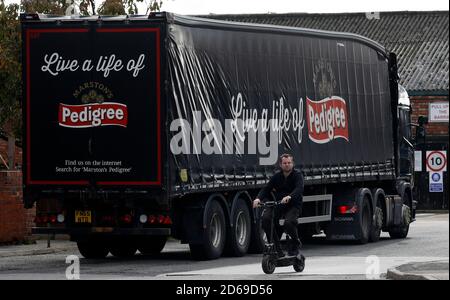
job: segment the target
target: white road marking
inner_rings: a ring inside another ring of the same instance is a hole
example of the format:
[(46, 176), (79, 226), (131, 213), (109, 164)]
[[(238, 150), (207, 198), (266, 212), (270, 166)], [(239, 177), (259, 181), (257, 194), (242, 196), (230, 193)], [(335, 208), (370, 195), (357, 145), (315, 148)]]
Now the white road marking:
[[(296, 273), (292, 266), (284, 267), (277, 267), (274, 274), (291, 275), (301, 274), (302, 275), (365, 275), (369, 265), (366, 261), (367, 257), (329, 256), (316, 256), (314, 257), (306, 257), (305, 270), (301, 273)], [(211, 275), (259, 275), (264, 274), (260, 263), (249, 264), (206, 269), (195, 270), (183, 272), (161, 274), (157, 276), (188, 276)], [(445, 259), (444, 257), (379, 257), (379, 266), (380, 274), (386, 273), (388, 269), (410, 262), (420, 262), (433, 261)]]

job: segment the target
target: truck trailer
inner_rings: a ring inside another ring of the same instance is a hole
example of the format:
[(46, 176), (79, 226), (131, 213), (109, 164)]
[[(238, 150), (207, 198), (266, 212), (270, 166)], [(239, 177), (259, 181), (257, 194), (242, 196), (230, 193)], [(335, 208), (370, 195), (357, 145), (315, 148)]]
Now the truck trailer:
[(69, 234), (85, 258), (103, 258), (109, 253), (120, 257), (133, 256), (138, 250), (143, 254), (159, 254), (170, 236), (188, 244), (195, 259), (214, 259), (224, 254), (238, 256), (262, 251), (265, 237), (261, 228), (260, 209), (252, 209), (252, 200), (277, 170), (279, 156), (286, 152), (293, 155), (296, 167), (303, 172), (305, 182), (302, 215), (298, 218), (300, 238), (305, 240), (323, 232), (328, 240), (352, 240), (358, 243), (376, 242), (384, 230), (393, 238), (405, 238), (415, 215), (416, 204), (412, 196), (413, 153), (409, 99), (398, 82), (396, 55), (370, 39), (355, 34), (276, 26), (228, 22), (162, 12), (148, 15), (111, 16), (53, 16), (38, 14), (21, 14), (23, 46), (23, 122), (24, 126), (23, 177), (24, 207), (36, 207), (35, 234)]

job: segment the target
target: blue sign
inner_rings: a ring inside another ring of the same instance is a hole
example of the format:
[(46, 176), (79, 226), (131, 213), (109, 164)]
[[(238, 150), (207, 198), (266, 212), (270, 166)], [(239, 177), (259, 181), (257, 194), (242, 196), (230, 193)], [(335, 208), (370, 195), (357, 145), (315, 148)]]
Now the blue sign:
[(435, 182), (439, 182), (441, 177), (439, 173), (433, 173), (432, 176), (432, 180)]
[(433, 183), (435, 184), (430, 184), (429, 188), (429, 192), (443, 192), (443, 184), (441, 183)]
[(443, 176), (442, 172), (430, 172), (429, 177), (429, 192), (443, 192)]

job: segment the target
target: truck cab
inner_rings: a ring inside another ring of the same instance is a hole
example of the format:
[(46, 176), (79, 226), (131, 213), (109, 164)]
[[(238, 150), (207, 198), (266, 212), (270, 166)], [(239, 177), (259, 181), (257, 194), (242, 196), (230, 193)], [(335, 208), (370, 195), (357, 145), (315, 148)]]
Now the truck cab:
[(399, 84), (398, 87), (398, 111), (399, 133), (400, 162), (400, 177), (411, 177), (413, 173), (414, 169), (414, 145), (411, 127), (411, 108), (410, 99), (406, 90), (403, 86)]

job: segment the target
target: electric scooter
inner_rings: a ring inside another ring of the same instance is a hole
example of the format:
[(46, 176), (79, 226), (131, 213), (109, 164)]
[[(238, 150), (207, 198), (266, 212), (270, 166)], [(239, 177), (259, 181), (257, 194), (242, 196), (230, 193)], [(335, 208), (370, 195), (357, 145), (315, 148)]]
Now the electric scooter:
[[(290, 255), (279, 257), (276, 247), (274, 243), (274, 225), (275, 213), (272, 213), (272, 223), (270, 235), (272, 243), (268, 243), (269, 239), (265, 245), (263, 254), (262, 265), (263, 272), (267, 274), (272, 274), (275, 270), (276, 267), (283, 267), (292, 265), (296, 272), (303, 272), (305, 265), (305, 257), (300, 253), (294, 256)], [(268, 201), (260, 204), (261, 208), (269, 208), (271, 207), (275, 210), (277, 206), (281, 205), (281, 202), (277, 201)]]

